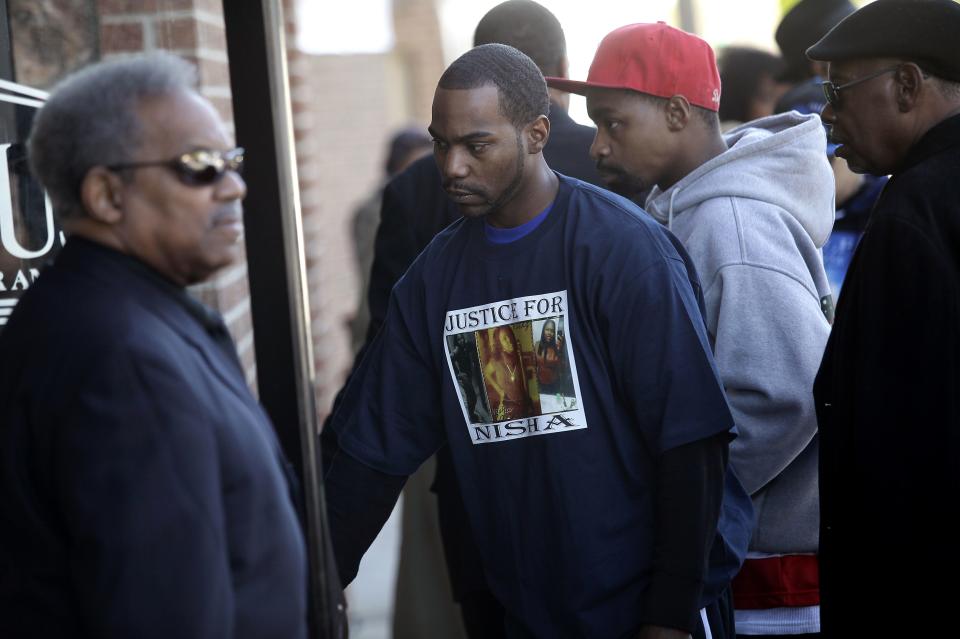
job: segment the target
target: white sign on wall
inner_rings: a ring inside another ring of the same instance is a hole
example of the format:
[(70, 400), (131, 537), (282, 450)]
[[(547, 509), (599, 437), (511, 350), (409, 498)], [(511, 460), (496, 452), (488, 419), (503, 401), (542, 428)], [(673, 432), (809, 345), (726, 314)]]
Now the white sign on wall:
[(38, 277), (42, 267), (64, 243), (65, 238), (55, 219), (50, 201), (28, 170), (25, 146), (30, 121), (47, 96), (45, 92), (6, 80), (0, 80), (0, 189), (0, 331), (7, 320), (20, 296)]

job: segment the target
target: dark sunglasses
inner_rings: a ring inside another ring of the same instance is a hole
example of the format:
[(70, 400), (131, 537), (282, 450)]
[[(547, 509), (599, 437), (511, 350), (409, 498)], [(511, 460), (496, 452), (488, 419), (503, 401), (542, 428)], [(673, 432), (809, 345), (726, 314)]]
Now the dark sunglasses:
[(880, 76), (897, 70), (900, 66), (899, 64), (891, 67), (885, 68), (863, 77), (851, 81), (839, 86), (830, 81), (821, 83), (825, 99), (835, 110), (839, 109), (841, 104), (841, 96), (840, 92), (849, 88)]
[(110, 170), (115, 171), (155, 166), (162, 166), (171, 169), (177, 176), (183, 184), (190, 186), (207, 186), (218, 182), (228, 170), (241, 174), (244, 160), (244, 150), (241, 146), (231, 150), (223, 151), (204, 149), (190, 151), (170, 160), (117, 164), (106, 166)]

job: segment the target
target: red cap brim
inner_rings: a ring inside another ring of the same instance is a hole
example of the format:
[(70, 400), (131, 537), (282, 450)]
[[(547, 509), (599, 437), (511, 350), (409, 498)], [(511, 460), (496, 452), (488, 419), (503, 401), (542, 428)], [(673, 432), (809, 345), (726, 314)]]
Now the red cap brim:
[(640, 92), (636, 89), (621, 85), (606, 84), (584, 81), (577, 81), (556, 77), (545, 77), (548, 87), (567, 92), (580, 95), (585, 95), (586, 90), (591, 88), (614, 89), (628, 89), (633, 91)]
[(587, 88), (591, 86), (587, 82), (570, 80), (565, 78), (555, 77), (545, 77), (548, 87), (563, 91), (580, 95), (584, 95)]

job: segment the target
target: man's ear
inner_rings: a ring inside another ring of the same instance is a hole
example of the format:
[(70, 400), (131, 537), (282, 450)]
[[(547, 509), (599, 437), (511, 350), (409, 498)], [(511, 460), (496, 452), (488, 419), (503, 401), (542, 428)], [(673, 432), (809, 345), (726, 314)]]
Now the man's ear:
[(550, 120), (544, 115), (540, 115), (532, 122), (525, 127), (525, 132), (528, 147), (527, 152), (531, 154), (536, 154), (541, 152), (546, 145), (549, 138), (550, 130)]
[(924, 73), (915, 63), (904, 63), (899, 66), (894, 74), (897, 106), (901, 113), (905, 113), (911, 111), (916, 105), (920, 93), (924, 78)]
[(106, 224), (115, 224), (123, 219), (123, 181), (117, 174), (104, 167), (98, 166), (89, 170), (82, 181), (80, 191), (82, 204), (88, 216), (93, 219)]
[(668, 129), (673, 132), (681, 131), (686, 127), (690, 120), (692, 112), (691, 106), (685, 97), (681, 95), (675, 95), (667, 100), (664, 109), (664, 113)]

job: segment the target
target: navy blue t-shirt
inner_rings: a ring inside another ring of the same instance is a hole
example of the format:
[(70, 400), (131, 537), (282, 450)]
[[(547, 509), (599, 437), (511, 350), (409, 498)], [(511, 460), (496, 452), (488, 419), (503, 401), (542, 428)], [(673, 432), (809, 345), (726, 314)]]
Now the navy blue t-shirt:
[[(733, 429), (698, 303), (697, 279), (673, 236), (626, 199), (560, 175), (560, 188), (550, 214), (529, 234), (506, 245), (488, 241), (482, 220), (460, 220), (436, 237), (394, 289), (384, 328), (365, 356), (332, 424), (345, 452), (370, 467), (392, 475), (410, 475), (441, 446), (448, 443), (490, 587), (504, 607), (538, 636), (618, 637), (637, 629), (652, 565), (656, 459), (664, 451)], [(748, 528), (737, 542), (745, 548)]]

